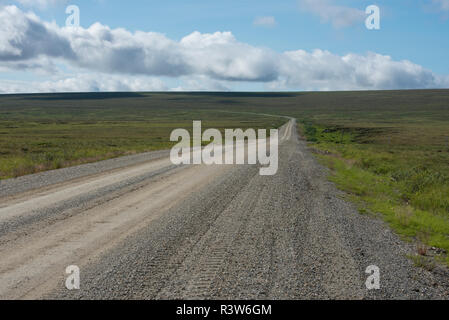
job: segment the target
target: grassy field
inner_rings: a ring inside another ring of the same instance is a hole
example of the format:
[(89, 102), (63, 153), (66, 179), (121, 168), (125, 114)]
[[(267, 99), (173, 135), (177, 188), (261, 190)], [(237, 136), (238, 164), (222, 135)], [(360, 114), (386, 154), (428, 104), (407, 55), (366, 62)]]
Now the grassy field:
[[(203, 120), (204, 127), (229, 128), (268, 128), (280, 126), (286, 119), (246, 114), (242, 112), (284, 115), (297, 118), (303, 133), (307, 137), (320, 160), (331, 168), (331, 179), (348, 194), (348, 198), (358, 204), (361, 213), (381, 215), (395, 231), (406, 239), (417, 241), (417, 256), (413, 257), (417, 264), (431, 267), (435, 257), (448, 263), (449, 239), (449, 90), (427, 90), (423, 91), (336, 92), (318, 93), (155, 93), (71, 94), (0, 96), (0, 179), (138, 152), (170, 148), (169, 135), (174, 128), (191, 128), (193, 120)], [(442, 250), (429, 250), (431, 246)]]
[[(178, 128), (185, 128), (191, 131), (193, 120), (203, 120), (203, 128), (272, 128), (280, 126), (286, 120), (263, 116), (251, 116), (235, 113), (211, 111), (208, 103), (186, 103), (183, 95), (119, 93), (115, 94), (72, 94), (4, 96), (0, 97), (0, 179), (4, 179), (59, 168), (135, 153), (169, 148), (174, 144), (169, 141), (171, 130)], [(213, 101), (214, 107), (220, 102)]]
[[(436, 260), (444, 261), (449, 265), (449, 184), (449, 91), (441, 91), (413, 92), (387, 92), (369, 93), (365, 96), (351, 93), (343, 94), (333, 94), (336, 101), (342, 100), (347, 107), (343, 109), (339, 106), (331, 108), (329, 103), (327, 112), (309, 113), (301, 119), (301, 129), (314, 148), (318, 158), (332, 169), (331, 180), (348, 193), (348, 198), (358, 204), (360, 213), (381, 215), (397, 233), (407, 239), (416, 241), (416, 255), (412, 257), (416, 264), (428, 268), (433, 268)], [(356, 108), (358, 101), (361, 109)], [(370, 95), (373, 100), (366, 100)], [(430, 250), (433, 246), (438, 250)]]

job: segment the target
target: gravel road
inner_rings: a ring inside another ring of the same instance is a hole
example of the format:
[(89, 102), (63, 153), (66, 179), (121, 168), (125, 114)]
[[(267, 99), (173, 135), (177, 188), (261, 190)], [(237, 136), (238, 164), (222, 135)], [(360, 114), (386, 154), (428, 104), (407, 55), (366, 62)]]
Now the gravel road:
[[(260, 176), (258, 166), (175, 166), (170, 163), (166, 151), (123, 158), (6, 181), (0, 185), (0, 299), (298, 299), (449, 299), (449, 275), (445, 268), (437, 268), (431, 272), (414, 267), (406, 255), (413, 252), (413, 246), (403, 242), (380, 220), (360, 215), (352, 205), (341, 199), (342, 193), (326, 180), (327, 170), (315, 162), (305, 142), (298, 138), (295, 122), (291, 121), (280, 132), (284, 139), (279, 148), (279, 170), (276, 176)], [(65, 287), (65, 267), (76, 264), (81, 269), (81, 290), (68, 291)], [(364, 284), (368, 276), (365, 271), (371, 264), (380, 268), (380, 290), (368, 290)]]

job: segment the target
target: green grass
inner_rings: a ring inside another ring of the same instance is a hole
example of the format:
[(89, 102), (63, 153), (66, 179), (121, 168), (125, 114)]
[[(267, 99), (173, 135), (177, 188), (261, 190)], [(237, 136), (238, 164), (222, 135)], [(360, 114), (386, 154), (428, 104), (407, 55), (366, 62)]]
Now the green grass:
[(409, 257), (413, 262), (415, 266), (421, 268), (431, 271), (435, 268), (435, 260), (431, 258), (420, 255), (409, 255)]
[[(426, 143), (420, 144), (406, 144), (398, 142), (408, 140), (414, 132), (407, 127), (397, 126), (393, 135), (389, 129), (373, 129), (360, 127), (360, 123), (353, 122), (352, 126), (326, 126), (306, 121), (302, 123), (303, 132), (312, 143), (313, 148), (319, 149), (318, 156), (332, 171), (331, 179), (340, 188), (349, 193), (349, 199), (357, 203), (363, 213), (380, 214), (398, 234), (407, 239), (413, 239), (428, 246), (441, 248), (449, 252), (449, 150), (443, 150), (438, 146), (433, 146)], [(420, 123), (420, 132), (431, 141), (433, 128), (431, 123)], [(449, 266), (449, 260), (446, 255), (446, 261)]]

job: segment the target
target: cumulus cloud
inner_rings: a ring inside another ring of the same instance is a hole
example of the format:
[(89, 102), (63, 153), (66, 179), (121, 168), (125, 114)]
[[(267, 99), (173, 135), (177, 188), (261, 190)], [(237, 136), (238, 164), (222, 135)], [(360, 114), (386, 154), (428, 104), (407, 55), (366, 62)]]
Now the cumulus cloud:
[(235, 81), (260, 81), (264, 82), (276, 79), (277, 71), (276, 53), (266, 49), (257, 48), (237, 41), (231, 32), (217, 32), (213, 34), (202, 34), (196, 31), (182, 39), (179, 45), (179, 49), (185, 58), (190, 68), (195, 74), (206, 75), (215, 79)]
[(338, 28), (350, 26), (362, 22), (366, 17), (365, 13), (363, 10), (334, 4), (334, 0), (299, 0), (300, 7), (303, 11), (318, 15), (323, 23), (331, 23), (333, 26)]
[[(375, 89), (424, 88), (449, 87), (449, 80), (409, 61), (395, 61), (389, 56), (373, 53), (363, 55), (351, 54), (341, 56), (320, 50), (309, 52), (300, 50), (281, 53), (265, 48), (255, 47), (237, 40), (230, 32), (203, 33), (193, 32), (177, 42), (159, 33), (138, 31), (133, 33), (125, 29), (112, 29), (97, 22), (88, 28), (60, 27), (53, 23), (47, 23), (32, 13), (26, 13), (14, 6), (0, 8), (0, 70), (44, 71), (60, 78), (49, 82), (31, 84), (32, 90), (61, 91), (162, 90), (165, 86), (153, 78), (162, 76), (181, 79), (184, 83), (176, 89), (227, 90), (231, 82), (248, 82), (263, 83), (274, 89), (302, 90)], [(61, 64), (83, 75), (62, 78), (58, 73)], [(3, 92), (17, 91), (19, 83), (3, 83)], [(96, 74), (91, 77), (84, 74)]]
[(267, 81), (276, 79), (275, 53), (269, 50), (257, 48), (237, 41), (230, 32), (217, 32), (213, 34), (203, 34), (195, 32), (176, 42), (159, 33), (139, 31), (132, 33), (124, 29), (113, 29), (97, 23), (87, 28), (60, 27), (39, 20), (34, 14), (24, 13), (15, 6), (9, 6), (0, 11), (0, 19), (5, 22), (0, 26), (0, 61), (21, 61), (26, 62), (43, 57), (62, 58), (73, 65), (87, 69), (109, 73), (139, 74), (178, 77), (185, 75), (207, 75), (215, 79), (246, 81)]
[(348, 54), (342, 57), (323, 50), (317, 50), (310, 52), (299, 50), (284, 53), (279, 80), (271, 85), (275, 88), (285, 88), (298, 87), (310, 90), (339, 90), (384, 89), (402, 88), (407, 89), (441, 87), (449, 87), (449, 77), (438, 77), (431, 71), (409, 61), (395, 61), (389, 56), (372, 53), (365, 55)]
[(253, 24), (256, 26), (269, 27), (273, 27), (276, 25), (276, 21), (274, 17), (270, 16), (266, 16), (264, 17), (258, 17), (254, 20)]
[(86, 29), (66, 27), (59, 30), (60, 34), (70, 41), (71, 46), (77, 57), (75, 64), (88, 69), (93, 69), (104, 72), (116, 73), (139, 74), (173, 76), (179, 76), (191, 72), (189, 64), (182, 53), (179, 49), (179, 44), (167, 38), (163, 34), (140, 32), (132, 33), (124, 29), (116, 29), (112, 30), (108, 27), (97, 23)]
[(36, 58), (40, 56), (56, 58), (75, 59), (75, 54), (71, 46), (70, 40), (59, 34), (59, 29), (57, 26), (42, 22), (34, 13), (24, 13), (15, 6), (8, 6), (0, 10), (0, 20), (2, 23), (0, 26), (0, 61), (12, 61), (10, 62), (20, 61), (24, 62)]

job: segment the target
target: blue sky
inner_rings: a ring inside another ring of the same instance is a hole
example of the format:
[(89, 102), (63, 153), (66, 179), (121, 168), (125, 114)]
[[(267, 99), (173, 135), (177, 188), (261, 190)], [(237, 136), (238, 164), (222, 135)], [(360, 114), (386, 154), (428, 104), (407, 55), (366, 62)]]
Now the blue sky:
[[(91, 48), (92, 54), (107, 50), (105, 56), (113, 55), (114, 65), (110, 64), (97, 68), (98, 62), (39, 52), (34, 57), (6, 58), (0, 66), (3, 92), (27, 91), (19, 88), (28, 83), (31, 91), (70, 91), (70, 79), (76, 79), (72, 90), (113, 90), (121, 87), (118, 78), (126, 78), (128, 82), (122, 86), (131, 90), (146, 89), (145, 82), (149, 83), (148, 90), (318, 90), (385, 89), (444, 87), (449, 86), (449, 0), (387, 0), (383, 1), (363, 0), (288, 0), (284, 1), (246, 0), (147, 1), (91, 0), (66, 1), (62, 0), (36, 0), (4, 1), (0, 0), (0, 4), (17, 6), (17, 11), (10, 11), (6, 16), (15, 17), (9, 26), (0, 27), (5, 33), (15, 28), (21, 28), (15, 21), (32, 11), (43, 25), (55, 22), (57, 27), (45, 26), (52, 32), (66, 38), (73, 48), (79, 36), (69, 35), (63, 29), (67, 15), (64, 10), (69, 3), (80, 7), (81, 28), (87, 30), (96, 23), (113, 31), (121, 27), (133, 35), (137, 31), (160, 33), (175, 46), (194, 32), (200, 33), (188, 50), (184, 46), (172, 49), (178, 54), (170, 59), (186, 59), (187, 66), (176, 63), (161, 71), (158, 66), (150, 65), (142, 73), (136, 68), (123, 68), (119, 65), (130, 63), (127, 57), (100, 47)], [(381, 30), (368, 30), (359, 15), (368, 5), (378, 5), (381, 11)], [(159, 55), (162, 50), (157, 46), (158, 58), (153, 60), (151, 36), (136, 40), (130, 36), (131, 41), (141, 50), (150, 55), (151, 63), (166, 64)], [(80, 81), (91, 82), (93, 78), (111, 80), (110, 87), (92, 84), (92, 88), (77, 85)], [(206, 48), (202, 48), (206, 35), (220, 32)], [(233, 60), (232, 70), (215, 66), (221, 62)], [(217, 60), (208, 61), (208, 57), (224, 53), (230, 54)], [(84, 47), (74, 49), (76, 55), (88, 54)], [(205, 56), (194, 63), (190, 63), (191, 55)], [(40, 47), (44, 44), (22, 39), (20, 40)], [(127, 46), (128, 39), (120, 39), (124, 42), (113, 46)], [(46, 87), (36, 86), (36, 82), (46, 82)], [(257, 55), (259, 60), (250, 60), (251, 55)], [(61, 42), (44, 45), (57, 47)], [(230, 31), (233, 39), (223, 34)], [(2, 46), (0, 41), (0, 61), (2, 58)], [(27, 34), (21, 29), (16, 33)], [(313, 53), (317, 49), (325, 53)], [(305, 50), (305, 55), (297, 50)], [(43, 68), (29, 67), (39, 65)]]

